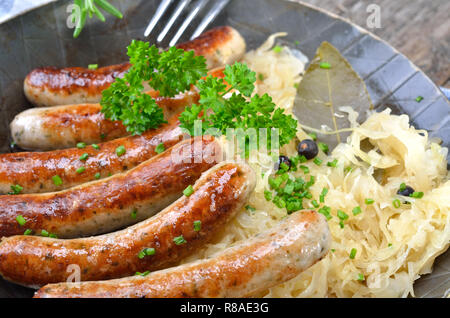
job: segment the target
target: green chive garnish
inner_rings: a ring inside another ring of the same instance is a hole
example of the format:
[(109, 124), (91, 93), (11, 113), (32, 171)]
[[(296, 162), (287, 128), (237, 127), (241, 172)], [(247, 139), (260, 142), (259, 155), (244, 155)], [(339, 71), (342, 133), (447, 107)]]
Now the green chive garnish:
[(117, 156), (121, 156), (125, 154), (126, 152), (126, 150), (124, 146), (122, 145), (118, 147), (117, 147), (115, 151), (116, 151)]
[(401, 204), (401, 201), (398, 199), (394, 199), (392, 203), (395, 208), (400, 208)]
[(267, 201), (271, 201), (272, 199), (272, 192), (271, 192), (267, 190), (264, 191), (264, 196)]
[(320, 68), (325, 69), (330, 69), (331, 67), (331, 65), (327, 62), (324, 62), (320, 63)]
[(52, 177), (52, 182), (53, 180), (54, 185), (58, 186), (62, 185), (63, 182), (62, 181), (61, 177), (58, 175), (56, 175)]
[(194, 189), (193, 189), (192, 185), (189, 185), (183, 192), (183, 194), (187, 197), (188, 197), (194, 193)]
[(320, 142), (317, 144), (320, 149), (325, 153), (328, 153), (329, 149), (328, 145), (326, 143)]
[(86, 143), (82, 142), (78, 142), (80, 143), (77, 143), (76, 147), (80, 149), (82, 149), (86, 147)]
[(317, 134), (313, 132), (307, 134), (313, 139), (311, 140), (315, 140), (313, 141), (317, 140)]
[(183, 235), (181, 235), (179, 236), (174, 238), (173, 240), (176, 245), (180, 245), (188, 242), (184, 239)]
[(261, 81), (265, 80), (264, 79), (264, 75), (261, 73), (258, 74), (258, 79)]
[(88, 160), (86, 159), (89, 157), (88, 153), (84, 153), (79, 159), (82, 161)]
[(84, 172), (86, 169), (83, 165), (81, 168), (80, 166), (77, 170), (76, 168), (76, 173), (80, 174)]
[(423, 192), (414, 192), (412, 193), (408, 196), (415, 198), (422, 198), (424, 194)]
[(314, 207), (317, 208), (320, 206), (318, 202), (315, 200), (314, 200), (311, 202)]
[(32, 234), (32, 230), (31, 229), (27, 229), (27, 231), (26, 229), (23, 235), (31, 235)]
[(337, 210), (337, 215), (340, 220), (347, 220), (349, 217), (349, 215), (343, 211), (341, 210)]
[(143, 277), (147, 276), (150, 272), (151, 271), (146, 271), (144, 272), (140, 273), (142, 272), (137, 272), (136, 271), (135, 276), (143, 276)]
[(194, 227), (194, 231), (200, 231), (201, 229), (201, 224), (202, 224), (200, 220), (195, 221), (193, 223)]
[(48, 237), (49, 236), (49, 232), (45, 231), (47, 230), (42, 230), (41, 232), (41, 236)]
[(416, 102), (420, 103), (424, 98), (425, 97), (419, 96), (415, 99), (416, 101)]
[(133, 209), (133, 211), (131, 213), (131, 217), (132, 219), (136, 219), (138, 210), (137, 209)]
[(280, 53), (283, 49), (283, 48), (277, 45), (271, 49), (276, 53)]
[(310, 171), (308, 167), (303, 165), (300, 165), (300, 170), (301, 168), (304, 174), (308, 174)]
[(356, 255), (357, 251), (357, 250), (356, 248), (352, 248), (351, 253), (350, 251), (349, 257), (350, 259), (354, 259)]
[(361, 206), (356, 206), (358, 207), (353, 208), (352, 212), (355, 216), (361, 213), (362, 213), (362, 211), (360, 207)]
[(94, 178), (98, 180), (99, 178), (100, 180), (101, 175), (98, 171), (94, 176)]
[(374, 203), (375, 202), (374, 199), (368, 198), (366, 198), (365, 201), (366, 205), (369, 205)]
[(12, 191), (7, 194), (16, 195), (20, 194), (23, 189), (23, 187), (18, 184), (14, 185), (11, 185), (10, 187)]
[(358, 276), (357, 280), (360, 281), (364, 281), (365, 279), (364, 275), (361, 273), (359, 273)]
[(317, 166), (320, 166), (321, 165), (323, 161), (320, 159), (316, 157), (313, 161)]
[(97, 144), (93, 144), (91, 145), (94, 149), (99, 150), (100, 148), (101, 147)]
[(336, 167), (338, 162), (338, 160), (336, 159), (332, 160), (334, 161), (328, 162), (327, 161), (327, 166), (332, 167)]
[(165, 147), (163, 143), (161, 143), (157, 145), (155, 149), (155, 152), (159, 154), (165, 151)]
[(256, 209), (253, 207), (249, 205), (248, 205), (245, 207), (246, 209), (247, 210), (254, 212)]
[(98, 68), (98, 64), (89, 64), (88, 67), (88, 69), (92, 70), (96, 70)]
[(20, 226), (21, 226), (25, 225), (27, 221), (26, 220), (22, 215), (18, 215), (16, 218), (16, 220)]

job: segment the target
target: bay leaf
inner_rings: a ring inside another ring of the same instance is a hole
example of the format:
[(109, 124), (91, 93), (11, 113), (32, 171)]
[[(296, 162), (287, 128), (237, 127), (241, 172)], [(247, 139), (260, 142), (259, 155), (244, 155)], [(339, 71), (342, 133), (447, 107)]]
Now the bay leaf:
[[(366, 111), (374, 108), (364, 82), (361, 78), (354, 70), (350, 64), (340, 53), (334, 46), (327, 42), (323, 42), (318, 48), (315, 56), (310, 63), (298, 88), (297, 94), (293, 109), (293, 113), (297, 118), (300, 124), (323, 131), (324, 124), (333, 131), (351, 127), (346, 113), (340, 111), (339, 108), (343, 106), (349, 106), (359, 113), (357, 121), (360, 123), (365, 120)], [(327, 143), (331, 151), (339, 142), (345, 142), (350, 132), (342, 132), (335, 134), (321, 134), (317, 133), (319, 141)]]

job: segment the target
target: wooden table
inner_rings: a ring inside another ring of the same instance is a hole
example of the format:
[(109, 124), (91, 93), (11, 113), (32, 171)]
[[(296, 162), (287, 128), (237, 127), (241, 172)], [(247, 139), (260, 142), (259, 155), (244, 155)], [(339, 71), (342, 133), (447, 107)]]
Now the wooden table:
[[(450, 88), (450, 0), (302, 0), (303, 2), (311, 4), (339, 15), (346, 18), (377, 35), (388, 42), (411, 60), (419, 67), (438, 85)], [(367, 12), (369, 4), (377, 4), (380, 9), (380, 16), (381, 28), (368, 28), (367, 19), (373, 11)]]

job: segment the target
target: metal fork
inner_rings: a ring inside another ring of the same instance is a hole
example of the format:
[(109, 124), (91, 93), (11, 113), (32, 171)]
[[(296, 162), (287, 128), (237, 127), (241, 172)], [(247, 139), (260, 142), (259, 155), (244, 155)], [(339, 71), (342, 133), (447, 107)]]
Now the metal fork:
[[(229, 2), (231, 0), (216, 0), (211, 8), (202, 20), (190, 38), (191, 40), (201, 34), (206, 28), (217, 16)], [(169, 43), (169, 46), (174, 46), (183, 34), (189, 25), (210, 0), (198, 0), (193, 6), (191, 11), (186, 18)], [(162, 42), (174, 24), (177, 19), (192, 0), (177, 0), (178, 4), (172, 14), (167, 23), (156, 39), (158, 43)], [(174, 0), (162, 0), (160, 4), (148, 25), (144, 33), (146, 37), (151, 33), (157, 24)]]

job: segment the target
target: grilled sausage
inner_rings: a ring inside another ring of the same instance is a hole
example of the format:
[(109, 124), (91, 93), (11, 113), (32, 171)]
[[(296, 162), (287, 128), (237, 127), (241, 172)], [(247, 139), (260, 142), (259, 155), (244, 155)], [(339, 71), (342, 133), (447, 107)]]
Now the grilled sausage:
[[(101, 93), (104, 89), (108, 88), (115, 78), (123, 76), (130, 66), (129, 62), (92, 70), (79, 67), (65, 68), (61, 69), (53, 67), (38, 68), (29, 73), (24, 81), (24, 91), (26, 96), (30, 102), (38, 106), (45, 106), (62, 105), (86, 103), (96, 103), (100, 101), (101, 97)], [(207, 65), (209, 69), (229, 64), (242, 57), (245, 51), (245, 42), (241, 35), (234, 29), (228, 26), (216, 28), (206, 32), (195, 39), (191, 41), (177, 45), (177, 47), (188, 51), (193, 50), (196, 55), (203, 55), (206, 59)]]
[[(132, 168), (156, 155), (155, 148), (162, 142), (166, 150), (183, 139), (183, 134), (176, 114), (168, 122), (157, 129), (149, 130), (140, 135), (128, 136), (99, 144), (99, 150), (90, 145), (82, 149), (74, 148), (44, 152), (28, 152), (0, 154), (0, 193), (7, 193), (11, 191), (10, 187), (17, 184), (24, 188), (21, 193), (40, 193), (58, 191), (97, 179), (103, 178)], [(117, 148), (124, 146), (126, 153), (120, 156), (116, 152)], [(55, 176), (62, 178), (60, 183), (54, 181)], [(84, 161), (81, 156), (87, 152), (88, 156)], [(85, 169), (81, 174), (78, 169)]]
[[(42, 151), (75, 147), (78, 142), (84, 142), (90, 144), (103, 142), (130, 135), (120, 121), (111, 121), (105, 118), (101, 110), (100, 104), (76, 104), (74, 105), (68, 105), (38, 108), (32, 108), (18, 114), (10, 124), (11, 134), (15, 143), (23, 149)], [(148, 93), (155, 98), (158, 106), (162, 108), (166, 119), (171, 117), (175, 114), (183, 111), (185, 107), (198, 102), (198, 94), (194, 90), (178, 95), (172, 98), (158, 97), (158, 93), (154, 91)]]
[(315, 212), (307, 211), (292, 214), (278, 225), (268, 231), (227, 249), (214, 257), (151, 273), (144, 277), (137, 276), (98, 282), (64, 283), (46, 285), (36, 293), (34, 297), (144, 297), (163, 297), (167, 298), (182, 297), (246, 297), (254, 295), (293, 278), (325, 256), (328, 251), (330, 243), (330, 234), (326, 220), (323, 216)]
[[(61, 240), (38, 237), (17, 236), (4, 239), (0, 244), (0, 273), (7, 279), (23, 285), (34, 286), (52, 282), (65, 282), (71, 273), (66, 270), (71, 263), (79, 266), (81, 280), (98, 280), (130, 276), (138, 272), (163, 268), (174, 264), (208, 241), (243, 207), (255, 185), (255, 174), (248, 165), (228, 162), (224, 162), (206, 171), (193, 187), (194, 191), (189, 197), (183, 196), (171, 205), (153, 217), (124, 230), (100, 236), (80, 239)], [(154, 248), (154, 254), (138, 258), (138, 254), (146, 248)], [(176, 242), (176, 238), (182, 236), (185, 243)], [(193, 224), (201, 221), (199, 231)]]
[[(126, 226), (148, 217), (165, 207), (179, 197), (184, 189), (200, 177), (201, 173), (213, 166), (215, 157), (211, 149), (220, 149), (217, 142), (213, 137), (190, 139), (180, 143), (172, 148), (128, 171), (102, 180), (90, 182), (64, 191), (41, 194), (8, 195), (0, 196), (0, 236), (10, 236), (24, 233), (24, 229), (31, 229), (37, 234), (44, 230), (56, 234), (60, 237), (66, 238), (100, 234)], [(22, 227), (16, 219), (20, 215), (28, 222)], [(177, 155), (187, 162), (176, 162), (172, 159)], [(136, 218), (129, 217), (134, 209), (139, 210)], [(203, 142), (197, 142), (195, 147), (191, 147), (196, 139)]]

